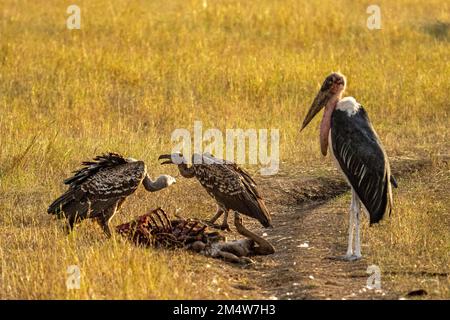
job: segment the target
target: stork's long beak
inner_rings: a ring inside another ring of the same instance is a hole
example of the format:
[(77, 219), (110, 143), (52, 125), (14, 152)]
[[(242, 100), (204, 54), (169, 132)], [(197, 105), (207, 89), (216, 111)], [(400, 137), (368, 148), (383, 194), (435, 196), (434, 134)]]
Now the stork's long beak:
[(314, 117), (326, 104), (330, 98), (330, 95), (328, 90), (320, 90), (314, 100), (303, 122), (302, 127), (300, 131), (302, 131), (311, 121)]

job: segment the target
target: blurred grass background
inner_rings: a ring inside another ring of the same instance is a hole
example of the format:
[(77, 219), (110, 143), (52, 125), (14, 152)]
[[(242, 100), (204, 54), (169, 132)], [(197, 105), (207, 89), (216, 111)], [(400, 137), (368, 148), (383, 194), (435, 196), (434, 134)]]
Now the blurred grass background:
[[(0, 298), (188, 298), (221, 297), (189, 290), (193, 281), (217, 288), (226, 281), (226, 274), (212, 285), (211, 278), (196, 276), (189, 255), (137, 250), (120, 241), (104, 242), (100, 230), (92, 233), (93, 224), (85, 223), (74, 238), (66, 239), (59, 226), (46, 215), (46, 207), (63, 189), (62, 180), (84, 160), (110, 149), (146, 161), (150, 174), (176, 173), (175, 169), (158, 166), (157, 155), (171, 150), (170, 133), (177, 128), (192, 129), (194, 120), (203, 121), (203, 128), (278, 128), (281, 134), (280, 151), (282, 166), (297, 166), (299, 172), (310, 171), (317, 174), (334, 164), (321, 158), (318, 140), (318, 119), (300, 135), (299, 125), (325, 76), (332, 71), (342, 71), (348, 78), (348, 93), (364, 105), (391, 158), (448, 154), (450, 67), (449, 1), (379, 1), (383, 29), (370, 31), (366, 26), (368, 1), (243, 1), (180, 0), (168, 1), (76, 1), (81, 10), (81, 30), (67, 30), (66, 24), (68, 1), (50, 1), (44, 2), (3, 0), (0, 5), (0, 238), (3, 281), (0, 285)], [(183, 180), (173, 188), (151, 195), (139, 191), (112, 223), (117, 224), (158, 205), (173, 211), (177, 208), (193, 216), (210, 216), (214, 204), (194, 181)], [(81, 263), (89, 284), (75, 293), (66, 291), (63, 280), (66, 265)], [(425, 182), (411, 186), (410, 195), (423, 194), (423, 208), (436, 201), (427, 196), (429, 185)], [(448, 202), (440, 219), (442, 226), (448, 226)], [(434, 172), (448, 176), (448, 171), (437, 167)], [(411, 197), (405, 195), (404, 204), (411, 206)], [(422, 219), (412, 211), (412, 219)], [(411, 228), (414, 225), (392, 227)], [(425, 226), (421, 232), (431, 232)]]

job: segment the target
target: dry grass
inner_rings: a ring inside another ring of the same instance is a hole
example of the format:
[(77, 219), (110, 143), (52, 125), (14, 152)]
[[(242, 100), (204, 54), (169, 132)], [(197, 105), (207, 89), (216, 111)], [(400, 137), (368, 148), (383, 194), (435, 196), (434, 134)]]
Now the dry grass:
[[(163, 252), (138, 249), (118, 239), (105, 243), (99, 230), (89, 223), (83, 224), (73, 237), (65, 238), (58, 224), (45, 215), (46, 207), (62, 190), (61, 182), (81, 161), (106, 150), (118, 151), (146, 161), (151, 174), (175, 170), (157, 166), (157, 154), (171, 150), (170, 135), (175, 128), (192, 128), (194, 120), (202, 120), (205, 128), (279, 128), (281, 133), (280, 153), (283, 162), (317, 170), (333, 165), (321, 159), (317, 139), (317, 120), (300, 137), (299, 124), (323, 77), (333, 70), (339, 70), (349, 77), (348, 94), (356, 97), (366, 108), (390, 155), (434, 155), (448, 152), (450, 70), (448, 33), (433, 27), (450, 22), (448, 1), (381, 1), (383, 30), (370, 32), (366, 27), (366, 2), (341, 1), (339, 6), (333, 1), (213, 1), (204, 9), (202, 0), (137, 2), (77, 1), (82, 10), (82, 30), (70, 31), (65, 28), (67, 1), (36, 2), (4, 0), (0, 4), (0, 250), (2, 274), (0, 298), (207, 298), (226, 297), (226, 277), (216, 269), (203, 267), (207, 260), (178, 252)], [(443, 178), (430, 179), (421, 173), (399, 192), (399, 214), (384, 235), (370, 238), (373, 258), (382, 265), (412, 267), (413, 258), (421, 257), (432, 271), (443, 267), (442, 256), (449, 240), (448, 215), (440, 215), (449, 205), (442, 192), (428, 193), (429, 188), (445, 188), (449, 170), (438, 169)], [(208, 216), (213, 204), (194, 182), (183, 180), (173, 188), (154, 195), (138, 192), (114, 221), (115, 225), (159, 205), (172, 211), (178, 208), (192, 216)], [(65, 269), (72, 264), (80, 264), (83, 280), (82, 290), (68, 292), (65, 288)], [(191, 290), (192, 283), (207, 290)], [(448, 296), (448, 287), (439, 294)]]
[(435, 163), (434, 167), (424, 172), (417, 173), (407, 179), (401, 180), (403, 187), (397, 192), (395, 213), (385, 222), (381, 228), (369, 228), (367, 241), (370, 245), (370, 261), (380, 266), (382, 272), (386, 277), (388, 288), (403, 293), (416, 289), (425, 289), (432, 298), (450, 298), (450, 192), (447, 187), (450, 182), (450, 163)]

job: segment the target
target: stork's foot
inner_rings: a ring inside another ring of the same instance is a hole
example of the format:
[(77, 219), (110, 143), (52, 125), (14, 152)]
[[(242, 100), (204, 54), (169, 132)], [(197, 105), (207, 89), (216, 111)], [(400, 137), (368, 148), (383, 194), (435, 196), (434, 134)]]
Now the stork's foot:
[(362, 257), (361, 255), (357, 255), (353, 254), (355, 255), (351, 255), (349, 256), (345, 255), (343, 258), (344, 261), (348, 261), (352, 262), (353, 261), (357, 261), (361, 259)]
[(351, 262), (360, 260), (363, 257), (360, 255), (351, 254), (353, 255), (348, 255), (333, 257), (328, 257), (328, 259), (333, 260), (342, 261), (346, 261)]

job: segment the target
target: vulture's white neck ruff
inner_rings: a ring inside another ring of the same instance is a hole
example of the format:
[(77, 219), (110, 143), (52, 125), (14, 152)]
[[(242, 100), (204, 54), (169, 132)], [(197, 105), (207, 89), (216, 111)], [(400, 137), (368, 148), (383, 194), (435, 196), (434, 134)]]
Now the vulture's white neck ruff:
[(337, 103), (336, 108), (338, 110), (347, 112), (348, 116), (354, 116), (359, 110), (361, 106), (353, 97), (346, 97), (342, 99)]

